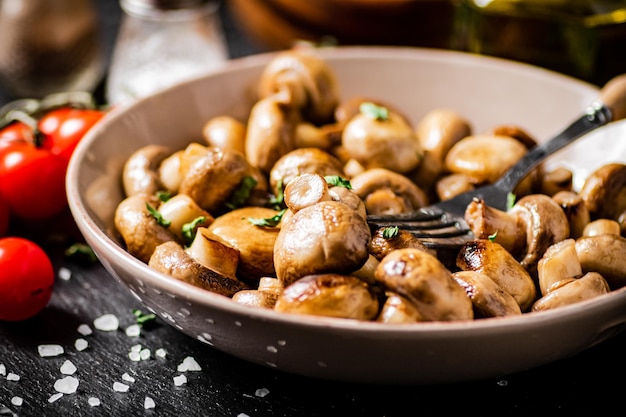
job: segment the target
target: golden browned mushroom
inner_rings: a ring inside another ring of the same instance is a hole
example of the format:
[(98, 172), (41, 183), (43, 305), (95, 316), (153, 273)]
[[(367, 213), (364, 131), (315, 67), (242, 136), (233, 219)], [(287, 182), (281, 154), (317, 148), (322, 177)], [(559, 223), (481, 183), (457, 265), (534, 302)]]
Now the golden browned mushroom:
[(314, 173), (323, 176), (336, 176), (345, 177), (341, 162), (330, 153), (320, 149), (308, 147), (295, 149), (282, 156), (273, 166), (269, 174), (269, 180), (270, 186), (276, 196), (283, 191), (280, 187), (285, 187), (291, 179), (301, 174), (308, 173)]
[(260, 77), (258, 87), (259, 95), (261, 99), (279, 94), (285, 98), (285, 103), (299, 111), (303, 118), (317, 125), (331, 122), (334, 118), (334, 113), (339, 101), (336, 76), (328, 63), (311, 53), (293, 50), (289, 50), (280, 53), (266, 65)]
[(585, 227), (590, 221), (590, 213), (584, 201), (580, 195), (573, 191), (559, 191), (551, 197), (559, 204), (566, 215), (570, 226), (570, 237), (575, 239), (582, 236)]
[(229, 151), (233, 150), (245, 153), (246, 124), (230, 116), (217, 116), (208, 120), (202, 128), (202, 132), (207, 144), (211, 147), (217, 147), (225, 151)]
[(422, 315), (417, 307), (405, 297), (391, 291), (387, 291), (385, 300), (376, 321), (384, 323), (391, 323), (395, 324), (400, 323), (412, 323), (424, 321)]
[(170, 241), (157, 246), (148, 263), (150, 267), (156, 270), (179, 280), (209, 291), (229, 297), (233, 295), (237, 292), (247, 288), (246, 284), (238, 280), (227, 277), (199, 263), (190, 256), (188, 252), (184, 250), (182, 246), (176, 242)]
[(548, 172), (544, 172), (543, 175), (539, 176), (539, 192), (548, 195), (553, 196), (561, 192), (572, 192), (573, 186), (573, 175), (572, 171), (564, 167), (560, 167)]
[(626, 252), (626, 238), (613, 234), (601, 234), (603, 235), (589, 236), (582, 237), (576, 240), (576, 250), (583, 272), (599, 272), (609, 284), (612, 289), (622, 288), (626, 283)]
[(425, 192), (405, 176), (384, 168), (372, 168), (354, 177), (350, 181), (352, 187), (356, 193), (365, 203), (366, 209), (369, 214), (395, 214), (413, 211), (417, 209), (428, 205), (429, 200)]
[(295, 113), (293, 109), (282, 103), (274, 97), (270, 96), (255, 103), (248, 118), (245, 142), (245, 154), (250, 164), (258, 168), (265, 173), (269, 173), (273, 166), (281, 157), (295, 148), (294, 138), (296, 125), (300, 122), (299, 115)]
[(527, 149), (531, 149), (537, 145), (537, 140), (521, 127), (516, 125), (506, 124), (495, 126), (489, 133), (494, 135), (507, 136), (517, 140), (524, 145)]
[(463, 174), (450, 174), (442, 177), (435, 182), (435, 191), (439, 200), (444, 201), (452, 198), (462, 193), (474, 190), (475, 186), (467, 175)]
[(420, 120), (416, 128), (417, 136), (424, 151), (430, 154), (435, 159), (440, 162), (442, 167), (447, 154), (454, 144), (463, 138), (469, 136), (472, 130), (469, 121), (453, 110), (444, 108), (438, 108), (430, 111)]
[(577, 279), (561, 281), (561, 285), (555, 287), (545, 295), (537, 300), (532, 306), (531, 311), (535, 312), (547, 310), (584, 301), (598, 296), (610, 292), (609, 286), (601, 274), (594, 272), (590, 272)]
[(574, 239), (570, 238), (551, 245), (546, 251), (538, 264), (538, 282), (541, 295), (546, 295), (555, 285), (559, 285), (561, 281), (578, 278), (583, 274), (581, 265), (578, 259)]
[(483, 135), (468, 136), (455, 143), (447, 154), (445, 160), (445, 167), (450, 173), (465, 174), (475, 184), (493, 183), (497, 180), (523, 156), (527, 153), (527, 148), (517, 140), (507, 136)]
[(131, 196), (140, 193), (153, 194), (158, 191), (166, 189), (160, 181), (158, 169), (162, 161), (172, 153), (167, 147), (160, 145), (147, 145), (135, 151), (126, 161), (123, 168), (122, 177), (124, 191), (126, 196)]
[(208, 228), (214, 238), (228, 246), (238, 250), (240, 255), (237, 276), (241, 280), (252, 283), (258, 281), (260, 277), (275, 276), (273, 256), (274, 244), (280, 230), (280, 226), (259, 226), (255, 224), (266, 219), (271, 219), (279, 213), (274, 210), (262, 207), (243, 207), (231, 211), (216, 218)]
[[(179, 192), (190, 196), (201, 207), (208, 212), (218, 214), (223, 212), (227, 207), (229, 200), (238, 189), (245, 186), (244, 181), (254, 180), (255, 171), (242, 154), (236, 151), (223, 151), (218, 148), (208, 148), (206, 153), (189, 166), (180, 184)], [(247, 200), (245, 195), (235, 206), (242, 206)], [(248, 185), (253, 188), (258, 184), (254, 181)]]
[(293, 215), (290, 221), (283, 224), (274, 244), (274, 263), (276, 270), (276, 275), (282, 282), (286, 286), (307, 275), (333, 272), (343, 274), (347, 274), (360, 268), (368, 259), (367, 246), (371, 236), (370, 230), (366, 220), (362, 215), (345, 204), (334, 201), (323, 201), (300, 210)]
[(422, 250), (413, 248), (402, 248), (394, 251), (382, 259), (375, 273), (377, 281), (387, 290), (392, 291), (405, 297), (413, 303), (425, 321), (437, 321), (470, 320), (474, 318), (472, 304), (470, 299), (462, 287), (453, 279), (452, 274), (436, 257)]
[(479, 239), (466, 243), (459, 251), (456, 262), (459, 269), (465, 271), (478, 271), (488, 276), (516, 300), (522, 312), (527, 312), (537, 296), (535, 284), (531, 276), (521, 264), (501, 245), (488, 239)]
[(403, 117), (385, 108), (377, 106), (373, 103), (364, 103), (361, 107), (361, 112), (347, 122), (342, 132), (342, 147), (352, 159), (356, 160), (367, 169), (376, 168), (384, 168), (402, 174), (410, 172), (418, 167), (422, 158), (422, 150), (414, 130)]
[(433, 255), (437, 255), (435, 251), (427, 247), (417, 238), (407, 230), (384, 227), (382, 227), (375, 230), (368, 246), (369, 252), (379, 261), (394, 250), (404, 248), (413, 248), (425, 251)]
[(369, 285), (357, 278), (350, 276), (332, 273), (305, 276), (285, 288), (276, 302), (274, 309), (279, 312), (333, 317), (360, 320), (373, 320), (378, 313), (379, 305), (377, 296)]
[(114, 216), (114, 224), (117, 231), (120, 235), (129, 253), (144, 262), (148, 262), (155, 248), (162, 243), (169, 241), (176, 241), (178, 237), (165, 226), (160, 224), (156, 217), (149, 211), (146, 205), (149, 204), (156, 212), (159, 202), (153, 195), (143, 194), (135, 194), (126, 198), (117, 206)]
[(621, 227), (618, 221), (610, 219), (598, 219), (588, 223), (583, 230), (582, 236), (593, 236), (607, 233), (612, 234), (621, 235)]
[(586, 179), (579, 193), (589, 210), (592, 219), (603, 218), (618, 220), (619, 216), (626, 210), (626, 164), (618, 163), (610, 163), (599, 168), (590, 174)]
[(498, 317), (514, 315), (519, 315), (522, 313), (520, 307), (514, 298), (508, 293), (501, 288), (498, 284), (485, 274), (477, 271), (458, 271), (452, 274), (457, 283), (463, 287), (470, 298), (474, 309), (474, 317), (479, 318)]
[(283, 287), (281, 283), (277, 278), (269, 277), (262, 277), (259, 281), (258, 288), (254, 290), (252, 289), (239, 291), (233, 295), (232, 300), (240, 304), (252, 307), (259, 307), (273, 309), (279, 296), (283, 292)]

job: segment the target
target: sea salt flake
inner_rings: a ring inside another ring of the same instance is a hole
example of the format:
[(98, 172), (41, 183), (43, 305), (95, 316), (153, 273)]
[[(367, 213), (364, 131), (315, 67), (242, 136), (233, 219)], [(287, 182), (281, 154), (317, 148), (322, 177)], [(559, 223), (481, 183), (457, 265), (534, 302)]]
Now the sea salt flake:
[(139, 352), (134, 351), (130, 351), (128, 355), (130, 360), (136, 362), (140, 361), (141, 359)]
[(167, 353), (167, 351), (163, 348), (158, 348), (155, 353), (157, 357), (164, 358), (166, 357)]
[(244, 413), (240, 413), (236, 416), (239, 417), (250, 417), (248, 414)]
[(88, 404), (93, 407), (98, 406), (102, 403), (100, 401), (98, 398), (94, 397), (90, 397), (88, 400)]
[(131, 346), (130, 350), (134, 352), (140, 352), (142, 348), (141, 344), (136, 344), (132, 346)]
[(99, 330), (104, 331), (116, 331), (119, 327), (119, 320), (116, 315), (110, 314), (104, 314), (94, 320), (94, 327)]
[(142, 349), (139, 353), (140, 359), (142, 360), (146, 360), (150, 358), (151, 357), (151, 353), (149, 349)]
[(71, 277), (72, 273), (71, 270), (65, 267), (61, 267), (58, 272), (58, 277), (63, 280), (68, 281)]
[(181, 386), (187, 383), (187, 379), (185, 375), (178, 375), (173, 378), (175, 386)]
[(10, 381), (18, 381), (20, 380), (20, 376), (12, 372), (9, 372), (6, 377), (7, 380)]
[(86, 324), (82, 324), (78, 326), (77, 330), (81, 335), (86, 336), (91, 335), (93, 332), (90, 326)]
[(255, 391), (255, 396), (260, 397), (264, 397), (269, 394), (270, 391), (266, 388), (260, 388)]
[(6, 375), (6, 368), (4, 364), (0, 364), (0, 375)]
[(65, 352), (62, 346), (57, 344), (45, 344), (43, 345), (39, 345), (38, 348), (38, 352), (41, 357), (52, 357), (61, 355)]
[(122, 376), (122, 379), (128, 382), (135, 382), (135, 378), (134, 378), (130, 375), (128, 373), (124, 373)]
[(15, 396), (11, 398), (11, 403), (16, 406), (20, 406), (23, 404), (23, 400), (22, 398), (18, 396)]
[(85, 339), (81, 338), (77, 338), (74, 344), (76, 350), (80, 351), (84, 351), (88, 346), (88, 342)]
[(194, 358), (189, 356), (185, 358), (181, 364), (179, 364), (177, 369), (179, 372), (194, 371), (201, 371), (201, 368)]
[(54, 394), (48, 398), (48, 402), (51, 403), (55, 402), (63, 396), (63, 393), (59, 393), (61, 392)]
[(127, 392), (129, 389), (129, 385), (115, 381), (113, 385), (113, 390), (117, 392)]
[(135, 337), (140, 335), (141, 331), (141, 326), (137, 324), (134, 324), (127, 327), (125, 332), (128, 337)]
[(72, 394), (77, 390), (79, 383), (78, 379), (72, 376), (68, 376), (57, 380), (54, 384), (54, 388), (57, 392), (65, 394)]
[(146, 396), (144, 400), (144, 409), (151, 409), (155, 408), (155, 402), (151, 397), (147, 396)]
[(76, 372), (77, 368), (76, 367), (70, 360), (66, 360), (62, 365), (60, 368), (60, 372), (63, 374), (68, 375), (72, 375)]

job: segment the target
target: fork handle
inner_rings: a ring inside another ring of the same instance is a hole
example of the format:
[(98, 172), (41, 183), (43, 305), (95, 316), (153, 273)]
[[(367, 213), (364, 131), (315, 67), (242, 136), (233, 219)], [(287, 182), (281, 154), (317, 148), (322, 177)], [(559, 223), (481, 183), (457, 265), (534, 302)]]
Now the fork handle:
[(598, 100), (590, 105), (585, 114), (571, 124), (567, 128), (550, 140), (532, 149), (527, 153), (494, 184), (501, 189), (512, 189), (541, 162), (555, 152), (589, 132), (610, 122), (626, 118), (626, 73), (612, 79), (602, 88)]

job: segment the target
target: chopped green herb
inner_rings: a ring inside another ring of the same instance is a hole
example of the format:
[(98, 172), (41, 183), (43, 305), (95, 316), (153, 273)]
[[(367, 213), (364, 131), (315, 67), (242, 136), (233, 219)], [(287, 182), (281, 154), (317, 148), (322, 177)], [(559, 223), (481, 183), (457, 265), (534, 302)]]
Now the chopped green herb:
[(268, 202), (268, 206), (276, 210), (281, 210), (285, 208), (284, 197), (284, 190), (283, 181), (284, 180), (280, 179), (277, 184), (278, 195), (274, 196), (272, 196)]
[(92, 248), (86, 244), (82, 243), (75, 243), (65, 250), (65, 256), (70, 257), (79, 257), (87, 260), (91, 262), (97, 261), (97, 258)]
[(250, 176), (245, 176), (237, 188), (233, 192), (225, 204), (226, 208), (233, 210), (243, 206), (250, 196), (252, 191), (257, 184), (257, 180)]
[(375, 120), (380, 120), (384, 121), (389, 119), (389, 112), (387, 108), (382, 106), (379, 106), (374, 103), (370, 102), (364, 102), (360, 105), (359, 109), (361, 113), (370, 117)]
[(283, 209), (278, 213), (274, 216), (267, 218), (254, 218), (248, 217), (248, 221), (252, 223), (253, 225), (261, 227), (276, 227), (280, 222), (283, 216), (287, 209)]
[(327, 183), (332, 186), (337, 186), (349, 189), (353, 189), (352, 188), (350, 181), (346, 179), (336, 175), (329, 175), (324, 177)]
[(160, 201), (165, 202), (172, 198), (172, 193), (168, 191), (164, 190), (161, 190), (156, 192), (156, 196)]
[(168, 220), (163, 217), (160, 212), (159, 212), (152, 206), (148, 203), (146, 203), (146, 207), (149, 213), (156, 219), (158, 224), (161, 225), (165, 227), (169, 227), (171, 223), (172, 222)]
[(492, 242), (494, 242), (497, 236), (497, 231), (495, 232), (491, 235), (488, 236), (488, 239)]
[(199, 216), (190, 222), (186, 223), (182, 226), (182, 233), (183, 239), (186, 245), (190, 245), (193, 241), (195, 237), (198, 226), (202, 224), (206, 221), (206, 216)]
[(513, 193), (509, 192), (507, 195), (507, 201), (506, 206), (507, 210), (513, 207), (516, 201), (516, 195)]
[(136, 319), (137, 324), (142, 325), (146, 324), (145, 323), (156, 319), (156, 315), (152, 313), (145, 313), (140, 310), (136, 309), (133, 309), (132, 312)]
[(382, 234), (382, 235), (384, 239), (392, 239), (398, 236), (399, 232), (399, 227), (397, 226), (388, 226), (383, 229)]

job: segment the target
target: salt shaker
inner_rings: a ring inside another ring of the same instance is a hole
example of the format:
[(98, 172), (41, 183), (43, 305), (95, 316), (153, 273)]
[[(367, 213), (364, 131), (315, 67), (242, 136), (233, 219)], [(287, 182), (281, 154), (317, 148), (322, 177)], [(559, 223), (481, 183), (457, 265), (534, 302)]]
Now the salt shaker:
[(229, 58), (218, 12), (219, 2), (208, 0), (119, 0), (123, 13), (110, 65), (105, 92), (108, 103), (112, 105), (131, 101), (151, 94), (180, 81), (194, 77), (217, 67)]
[(53, 93), (77, 90), (92, 92), (101, 80), (104, 72), (105, 60), (95, 6), (91, 0), (0, 0), (0, 81), (9, 94), (15, 98), (39, 98)]

